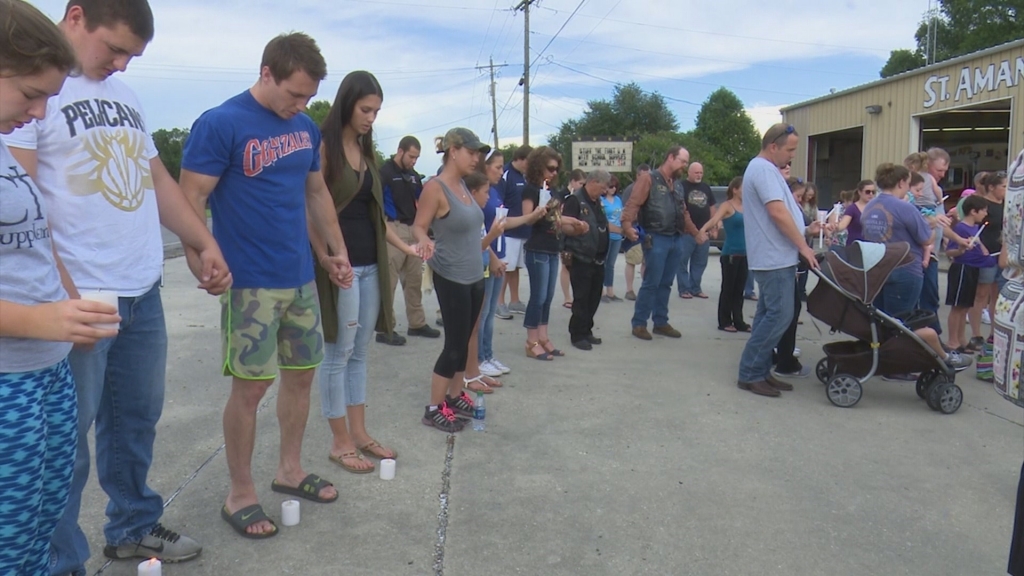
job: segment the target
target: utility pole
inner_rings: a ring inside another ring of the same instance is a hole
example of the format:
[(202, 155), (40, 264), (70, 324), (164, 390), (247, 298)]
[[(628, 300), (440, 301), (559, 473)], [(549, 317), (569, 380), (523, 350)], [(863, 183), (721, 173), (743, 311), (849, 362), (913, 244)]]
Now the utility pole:
[[(495, 73), (494, 71), (496, 67), (493, 61), (493, 55), (488, 66), (477, 66), (476, 69), (479, 70), (486, 68), (490, 69), (490, 93), (492, 105), (492, 132), (494, 140), (494, 149), (499, 149), (499, 144), (497, 126), (496, 93)], [(497, 65), (498, 68), (505, 67), (506, 64)]]
[(514, 10), (522, 10), (524, 14), (524, 74), (521, 82), (524, 90), (523, 107), (523, 145), (529, 145), (529, 96), (530, 74), (530, 39), (529, 6), (538, 0), (522, 0)]

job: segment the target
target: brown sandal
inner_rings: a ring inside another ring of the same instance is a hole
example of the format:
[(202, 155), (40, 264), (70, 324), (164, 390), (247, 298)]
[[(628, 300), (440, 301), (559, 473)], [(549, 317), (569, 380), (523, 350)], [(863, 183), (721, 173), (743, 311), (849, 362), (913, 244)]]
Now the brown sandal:
[(362, 455), (355, 451), (342, 453), (341, 456), (329, 455), (330, 460), (344, 469), (355, 474), (367, 474), (375, 472), (375, 465), (372, 465), (368, 468), (362, 469), (351, 466), (345, 463), (344, 460), (349, 459), (357, 459), (361, 461), (366, 460)]
[[(371, 440), (370, 442), (357, 448), (367, 456), (382, 459), (397, 459), (397, 450), (386, 448), (375, 440)], [(384, 456), (374, 451), (375, 448), (383, 450), (387, 450), (391, 452), (392, 456)]]
[[(540, 342), (527, 342), (526, 347), (526, 356), (533, 359), (544, 361), (549, 361), (553, 360), (553, 355), (546, 351), (542, 353), (538, 354), (533, 352), (533, 348), (540, 346)], [(543, 350), (544, 348), (542, 345), (541, 347)]]
[(494, 377), (485, 375), (481, 375), (481, 381), (486, 385), (492, 388), (498, 388), (503, 387), (503, 383), (502, 383)]
[[(548, 340), (542, 340), (538, 342), (546, 351), (549, 354), (556, 357), (564, 357), (566, 353), (554, 347), (552, 343)], [(546, 347), (551, 344), (553, 349), (549, 350)]]

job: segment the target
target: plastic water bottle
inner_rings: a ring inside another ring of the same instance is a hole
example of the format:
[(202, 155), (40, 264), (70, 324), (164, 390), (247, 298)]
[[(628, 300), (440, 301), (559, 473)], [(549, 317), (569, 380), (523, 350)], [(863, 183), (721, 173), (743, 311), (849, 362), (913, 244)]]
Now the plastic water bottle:
[(477, 391), (474, 403), (473, 428), (474, 431), (485, 431), (485, 416), (486, 412), (483, 393)]

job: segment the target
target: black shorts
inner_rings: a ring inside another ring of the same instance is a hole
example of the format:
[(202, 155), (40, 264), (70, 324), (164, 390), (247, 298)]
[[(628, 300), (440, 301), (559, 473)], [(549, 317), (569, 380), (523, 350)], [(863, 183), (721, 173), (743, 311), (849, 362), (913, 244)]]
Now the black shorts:
[(949, 306), (970, 308), (974, 306), (979, 277), (981, 269), (953, 262), (950, 266), (948, 274), (947, 294), (945, 304)]

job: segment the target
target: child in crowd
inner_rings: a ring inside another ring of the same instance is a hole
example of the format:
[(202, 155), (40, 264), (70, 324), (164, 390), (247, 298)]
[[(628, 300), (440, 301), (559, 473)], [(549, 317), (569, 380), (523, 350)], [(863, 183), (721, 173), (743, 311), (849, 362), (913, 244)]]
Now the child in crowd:
[[(481, 265), (484, 270), (485, 283), (492, 275), (499, 276), (505, 273), (505, 264), (496, 255), (492, 249), (491, 244), (502, 235), (505, 229), (505, 218), (496, 218), (496, 208), (500, 205), (491, 200), (490, 183), (486, 175), (480, 172), (474, 172), (464, 177), (464, 182), (476, 204), (484, 211), (485, 222), (481, 229)], [(495, 377), (502, 375), (503, 370), (486, 370), (492, 374), (483, 373), (482, 367), (493, 368), (487, 360), (480, 362), (479, 355), (481, 315), (476, 318), (469, 342), (467, 363), (464, 378), (465, 387), (470, 391), (488, 394), (493, 392), (492, 388), (502, 387), (502, 383)], [(493, 324), (489, 325), (493, 331)]]
[(952, 228), (959, 236), (969, 239), (967, 243), (951, 242), (946, 252), (952, 259), (948, 274), (946, 304), (952, 307), (948, 321), (948, 346), (960, 352), (965, 352), (966, 334), (966, 318), (969, 310), (973, 307), (981, 268), (995, 266), (995, 257), (991, 255), (977, 237), (980, 229), (979, 225), (987, 216), (987, 203), (982, 197), (970, 196), (964, 200), (964, 218)]

